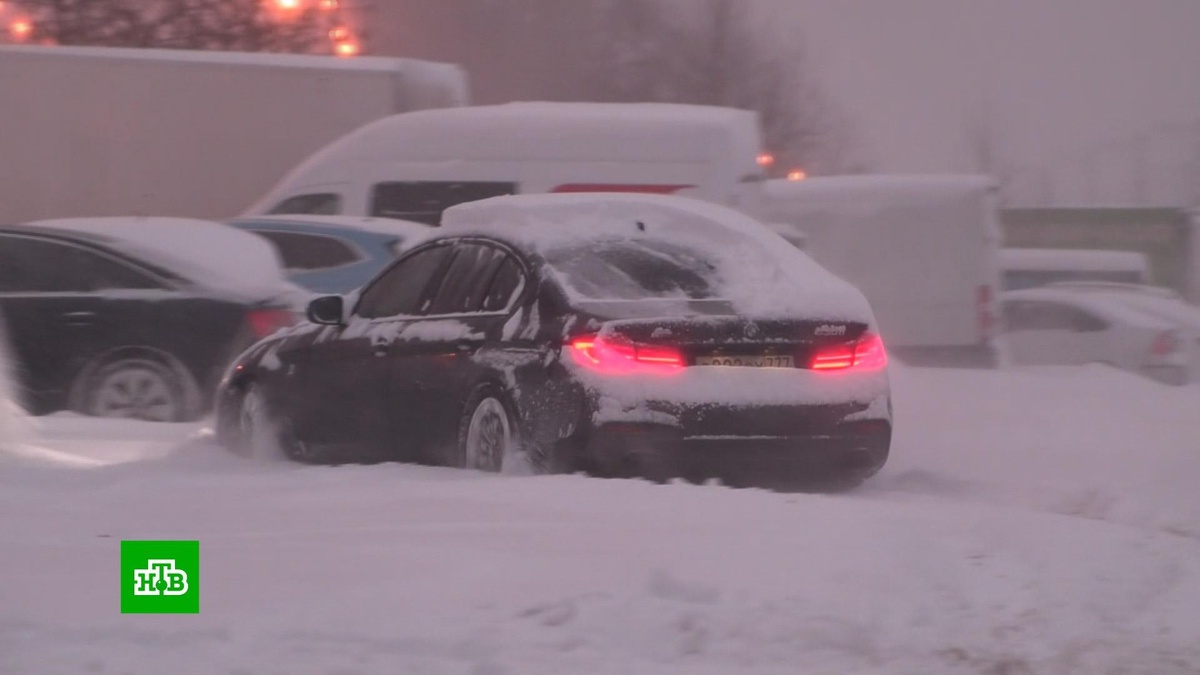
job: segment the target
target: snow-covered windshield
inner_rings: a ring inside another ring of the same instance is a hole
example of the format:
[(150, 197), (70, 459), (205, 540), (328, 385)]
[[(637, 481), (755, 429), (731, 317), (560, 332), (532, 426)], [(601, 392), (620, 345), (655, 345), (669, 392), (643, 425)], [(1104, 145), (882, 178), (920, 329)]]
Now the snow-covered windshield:
[(594, 245), (556, 249), (547, 256), (549, 264), (560, 280), (579, 296), (595, 300), (626, 300), (680, 298), (697, 300), (718, 297), (716, 289), (719, 285), (718, 270), (702, 253), (690, 248), (660, 241), (612, 241)]

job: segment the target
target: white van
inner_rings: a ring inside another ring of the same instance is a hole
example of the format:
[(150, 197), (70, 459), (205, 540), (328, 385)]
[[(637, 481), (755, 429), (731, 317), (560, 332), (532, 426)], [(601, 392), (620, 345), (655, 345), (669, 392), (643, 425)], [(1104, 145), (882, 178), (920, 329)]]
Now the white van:
[(1064, 282), (1088, 281), (1146, 285), (1150, 284), (1150, 266), (1146, 254), (1128, 251), (1096, 250), (1005, 248), (1000, 255), (1004, 290), (1012, 291), (1038, 287)]
[(819, 263), (861, 289), (871, 303), (891, 353), (911, 364), (992, 367), (996, 362), (993, 335), (998, 309), (999, 264), (997, 258), (1001, 240), (995, 182), (980, 176), (845, 176), (766, 182), (762, 217), (786, 238), (802, 246)]
[(756, 113), (717, 107), (665, 104), (516, 103), (415, 112), (392, 116), (367, 125), (324, 148), (295, 169), (245, 214), (306, 214), (387, 217), (439, 225), (443, 210), (456, 204), (505, 194), (571, 192), (641, 192), (689, 196), (751, 211), (765, 172), (758, 162), (762, 146)]

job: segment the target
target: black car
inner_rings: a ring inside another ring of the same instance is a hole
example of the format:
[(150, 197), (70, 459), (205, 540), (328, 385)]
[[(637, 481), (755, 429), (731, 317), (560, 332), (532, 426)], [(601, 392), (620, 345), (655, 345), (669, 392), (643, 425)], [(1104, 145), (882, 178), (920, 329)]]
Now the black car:
[[(0, 227), (0, 305), (15, 364), (19, 403), (36, 415), (68, 409), (93, 416), (132, 418), (154, 421), (188, 421), (210, 410), (216, 384), (232, 359), (254, 342), (295, 321), (294, 313), (268, 289), (255, 289), (247, 295), (223, 282), (222, 270), (204, 270), (197, 260), (199, 247), (213, 244), (234, 249), (210, 251), (208, 256), (252, 260), (259, 247), (271, 253), (265, 262), (279, 266), (268, 245), (253, 236), (221, 224), (198, 221), (113, 219), (73, 220)], [(181, 242), (176, 252), (138, 240), (137, 231), (158, 226), (166, 228)], [(286, 286), (274, 290), (286, 295)]]
[(217, 434), (223, 445), (239, 452), (261, 451), (264, 440), (294, 459), (329, 462), (395, 460), (487, 470), (585, 471), (600, 475), (723, 480), (731, 484), (764, 484), (818, 475), (855, 483), (878, 471), (888, 456), (892, 425), (886, 355), (862, 295), (746, 217), (681, 198), (600, 195), (503, 197), (453, 208), (435, 235), (411, 249), (356, 295), (320, 297), (308, 307), (309, 322), (253, 346), (228, 372), (218, 393)]

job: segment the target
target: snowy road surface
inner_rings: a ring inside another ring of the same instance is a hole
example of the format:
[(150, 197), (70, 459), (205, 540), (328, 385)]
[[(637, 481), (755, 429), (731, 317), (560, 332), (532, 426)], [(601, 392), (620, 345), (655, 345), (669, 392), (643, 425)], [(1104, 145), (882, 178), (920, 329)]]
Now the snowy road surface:
[[(56, 416), (0, 456), (0, 674), (107, 673), (252, 674), (459, 673), (476, 675), (670, 673), (1182, 675), (1200, 673), (1200, 387), (1176, 389), (1098, 368), (1018, 373), (900, 370), (895, 373), (897, 435), (891, 464), (871, 483), (850, 495), (822, 496), (570, 477), (499, 477), (409, 466), (318, 468), (238, 461), (213, 447), (201, 426), (146, 426)], [(118, 547), (130, 537), (201, 540), (201, 614), (145, 617), (119, 614)]]

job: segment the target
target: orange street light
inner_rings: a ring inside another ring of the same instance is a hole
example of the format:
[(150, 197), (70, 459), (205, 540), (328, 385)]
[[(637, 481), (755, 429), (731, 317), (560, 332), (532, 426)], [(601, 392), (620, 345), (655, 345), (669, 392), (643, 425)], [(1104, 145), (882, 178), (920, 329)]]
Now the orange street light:
[(17, 19), (10, 23), (9, 30), (14, 39), (19, 40), (23, 40), (29, 37), (33, 31), (33, 25), (30, 21), (23, 19)]

